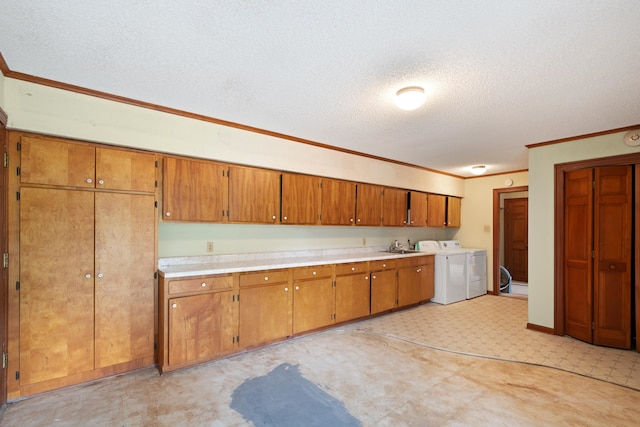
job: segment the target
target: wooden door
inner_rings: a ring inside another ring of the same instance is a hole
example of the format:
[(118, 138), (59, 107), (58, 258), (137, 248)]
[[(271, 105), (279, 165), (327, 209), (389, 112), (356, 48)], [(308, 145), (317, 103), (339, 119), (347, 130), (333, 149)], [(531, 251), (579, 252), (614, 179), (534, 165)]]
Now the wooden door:
[[(8, 168), (3, 167), (0, 171), (0, 254), (8, 253), (8, 177), (7, 172)], [(7, 293), (8, 273), (8, 268), (2, 268), (0, 271), (0, 350), (3, 356), (7, 351), (7, 319), (8, 297)], [(7, 400), (7, 377), (8, 367), (3, 367), (0, 371), (0, 409)], [(0, 145), (3, 153), (8, 153), (7, 139), (7, 133), (4, 120), (0, 116)], [(4, 112), (0, 109), (0, 115)]]
[(64, 142), (53, 139), (22, 137), (20, 144), (20, 179), (21, 183), (26, 183), (52, 185), (95, 188), (95, 146), (85, 144)]
[(593, 173), (592, 168), (565, 173), (565, 206), (564, 221), (565, 230), (564, 267), (565, 275), (564, 279), (565, 287), (565, 329), (567, 334), (583, 341), (592, 342), (592, 300), (593, 296), (592, 279), (593, 199), (592, 185), (593, 181)]
[(272, 170), (238, 167), (230, 166), (229, 171), (229, 221), (238, 222), (265, 223), (276, 223), (280, 217), (280, 173)]
[(154, 154), (123, 150), (112, 149), (96, 147), (96, 188), (103, 189), (154, 193), (156, 185), (156, 158)]
[(293, 333), (295, 334), (329, 325), (334, 322), (335, 304), (335, 290), (333, 286), (333, 280), (330, 278), (294, 282), (293, 288)]
[(382, 223), (382, 207), (383, 195), (381, 186), (366, 184), (357, 184), (356, 209), (356, 225), (371, 226), (380, 226)]
[(404, 190), (389, 188), (385, 188), (383, 194), (383, 204), (382, 223), (386, 226), (404, 226), (407, 224), (408, 206), (408, 192)]
[(369, 274), (365, 273), (353, 274), (355, 275), (336, 276), (336, 285), (335, 292), (336, 308), (335, 312), (336, 316), (336, 322), (342, 322), (370, 315), (370, 283)]
[(397, 306), (397, 270), (392, 270), (371, 272), (371, 314), (374, 314), (390, 310)]
[(594, 233), (593, 300), (594, 344), (622, 348), (631, 348), (631, 278), (632, 262), (631, 253), (632, 231), (632, 175), (631, 166), (612, 166), (595, 168), (594, 217)]
[(312, 176), (283, 173), (282, 176), (282, 195), (281, 222), (288, 224), (315, 224), (319, 223), (320, 217), (320, 207), (321, 199), (320, 178)]
[(418, 274), (419, 290), (420, 288), (419, 301), (427, 301), (434, 297), (434, 274), (435, 260), (434, 256), (427, 256), (424, 260), (420, 261)]
[(432, 227), (446, 227), (446, 196), (432, 194), (428, 194), (427, 199), (427, 226)]
[(239, 331), (240, 347), (248, 347), (284, 338), (292, 334), (292, 293), (288, 283), (277, 283), (273, 284), (240, 288)]
[(226, 173), (227, 167), (217, 163), (168, 157), (164, 158), (163, 178), (163, 218), (167, 221), (214, 222), (223, 221), (227, 208), (227, 200), (228, 183)]
[(356, 200), (356, 184), (352, 182), (323, 178), (322, 183), (321, 223), (325, 225), (350, 225), (354, 224)]
[(447, 196), (447, 207), (446, 218), (448, 227), (461, 227), (461, 199), (457, 197)]
[(95, 193), (95, 273), (95, 367), (100, 368), (147, 357), (152, 359), (154, 352), (154, 283), (155, 261), (155, 197), (151, 195), (140, 195), (116, 193)]
[(428, 194), (414, 191), (410, 191), (410, 216), (410, 226), (416, 226), (423, 227), (427, 226), (427, 195)]
[(94, 197), (93, 192), (56, 189), (23, 188), (21, 189), (20, 208), (20, 382), (22, 386), (93, 370), (94, 365)]
[(519, 198), (517, 199), (504, 199), (504, 246), (505, 266), (512, 276), (513, 280), (524, 282), (528, 282), (528, 198)]
[(169, 327), (168, 340), (169, 364), (174, 365), (206, 357), (215, 353), (216, 344), (212, 331), (216, 330), (214, 293), (205, 294), (169, 299)]
[(424, 285), (422, 281), (422, 270), (421, 266), (417, 266), (413, 267), (407, 267), (398, 269), (398, 307), (401, 307), (418, 303), (425, 292), (421, 289)]

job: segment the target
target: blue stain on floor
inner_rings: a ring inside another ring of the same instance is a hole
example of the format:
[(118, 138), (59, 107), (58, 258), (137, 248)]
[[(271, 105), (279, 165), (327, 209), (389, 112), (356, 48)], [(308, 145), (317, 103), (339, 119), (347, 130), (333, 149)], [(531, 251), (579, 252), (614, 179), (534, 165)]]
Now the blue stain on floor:
[(344, 404), (302, 376), (297, 366), (286, 363), (278, 366), (266, 375), (247, 380), (233, 391), (231, 407), (256, 426), (276, 426), (280, 427), (293, 426), (361, 426), (361, 423), (348, 412)]

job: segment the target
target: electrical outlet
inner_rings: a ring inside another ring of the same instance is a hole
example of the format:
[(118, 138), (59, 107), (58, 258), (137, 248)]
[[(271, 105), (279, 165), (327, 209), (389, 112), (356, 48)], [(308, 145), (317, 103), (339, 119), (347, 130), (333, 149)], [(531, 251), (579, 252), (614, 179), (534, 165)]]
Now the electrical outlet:
[(211, 253), (214, 252), (214, 243), (212, 241), (208, 241), (210, 242), (207, 242), (207, 252)]

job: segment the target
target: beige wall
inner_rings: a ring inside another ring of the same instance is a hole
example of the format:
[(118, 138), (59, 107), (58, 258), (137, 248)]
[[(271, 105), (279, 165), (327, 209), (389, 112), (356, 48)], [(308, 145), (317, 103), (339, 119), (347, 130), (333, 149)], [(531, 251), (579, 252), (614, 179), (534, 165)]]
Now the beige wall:
[(6, 113), (5, 98), (5, 79), (4, 75), (0, 72), (0, 108), (2, 108)]
[(623, 142), (624, 132), (588, 138), (563, 143), (537, 147), (529, 150), (529, 323), (552, 328), (554, 324), (554, 195), (555, 190), (554, 177), (554, 168), (556, 164), (626, 154), (637, 153), (639, 149), (626, 146)]
[(497, 188), (506, 188), (505, 181), (510, 178), (513, 182), (513, 187), (524, 186), (528, 185), (528, 172), (517, 172), (469, 179), (465, 179), (465, 196), (462, 200), (462, 214), (461, 221), (462, 227), (454, 234), (454, 238), (460, 240), (463, 246), (473, 248), (482, 248), (487, 249), (487, 288), (492, 289), (493, 277), (492, 265), (493, 261), (493, 190)]
[[(310, 174), (464, 197), (464, 179), (336, 151), (151, 110), (9, 78), (4, 78), (5, 108), (9, 116), (9, 128), (136, 148)], [(373, 246), (386, 245), (397, 239), (401, 241), (450, 238), (454, 230), (368, 227), (318, 227), (253, 225), (209, 225), (162, 223), (159, 229), (159, 256), (206, 255), (206, 241), (213, 241), (215, 254)]]

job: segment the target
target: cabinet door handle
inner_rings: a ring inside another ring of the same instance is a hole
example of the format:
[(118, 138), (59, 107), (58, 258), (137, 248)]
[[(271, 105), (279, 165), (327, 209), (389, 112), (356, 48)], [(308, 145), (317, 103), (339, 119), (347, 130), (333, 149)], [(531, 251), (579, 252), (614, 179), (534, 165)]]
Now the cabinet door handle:
[[(287, 220), (287, 216), (285, 216), (282, 218), (286, 221)], [(275, 220), (275, 217), (274, 218)]]
[(87, 178), (86, 181), (87, 183), (91, 184), (93, 182), (92, 178)]
[(267, 277), (266, 275), (264, 278), (265, 281), (268, 281), (269, 279), (268, 275)]
[(354, 271), (355, 271), (355, 267), (352, 267), (351, 270)]
[(421, 273), (421, 268), (420, 268), (415, 271), (419, 273), (420, 271)]
[(383, 268), (386, 268), (386, 264), (383, 264)]
[(272, 219), (275, 220), (276, 218), (275, 214), (274, 216), (273, 214)]
[(85, 278), (88, 279), (92, 278), (91, 277), (91, 274), (87, 273), (86, 275), (85, 273)]
[(204, 288), (208, 285), (204, 282), (202, 284), (201, 282), (201, 287)]
[(350, 218), (350, 222), (354, 222), (354, 219), (352, 218)]
[(316, 271), (313, 271), (312, 275), (313, 274), (315, 276), (317, 274)]
[(168, 217), (172, 215), (171, 214), (170, 212), (166, 212), (165, 215), (166, 216)]
[(372, 279), (374, 279), (375, 281), (376, 277), (375, 274), (374, 276), (373, 274)]
[(100, 179), (98, 182), (98, 184), (103, 185), (104, 184), (104, 180)]
[(286, 287), (284, 289), (286, 293), (289, 289), (287, 288), (289, 287)]
[(98, 273), (97, 276), (99, 278), (103, 278), (103, 274), (102, 273)]
[(172, 304), (172, 308), (175, 308), (173, 309), (177, 308), (177, 304), (175, 303), (174, 303)]
[(369, 280), (369, 276), (365, 276), (365, 280)]
[(299, 286), (297, 286), (296, 285), (295, 290), (299, 290)]

